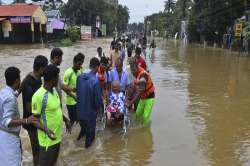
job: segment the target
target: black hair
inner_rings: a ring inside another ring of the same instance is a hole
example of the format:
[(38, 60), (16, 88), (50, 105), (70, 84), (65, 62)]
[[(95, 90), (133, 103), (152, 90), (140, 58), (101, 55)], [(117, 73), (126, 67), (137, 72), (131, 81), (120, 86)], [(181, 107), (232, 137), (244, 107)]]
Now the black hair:
[(41, 68), (43, 68), (47, 66), (48, 64), (48, 60), (45, 56), (41, 55), (37, 55), (39, 56), (35, 57), (33, 65), (33, 69), (36, 71), (37, 71)]
[(51, 52), (51, 54), (50, 58), (53, 59), (57, 57), (62, 57), (63, 53), (63, 51), (59, 48), (53, 48)]
[(102, 47), (98, 47), (97, 50), (97, 51), (102, 50)]
[(131, 57), (132, 55), (132, 50), (130, 49), (128, 49), (127, 52), (128, 57)]
[(107, 65), (109, 61), (106, 57), (101, 57), (100, 63)]
[(8, 86), (12, 86), (18, 78), (19, 80), (20, 78), (20, 70), (18, 68), (14, 67), (10, 67), (5, 70), (5, 75), (6, 83)]
[(85, 59), (85, 55), (81, 53), (78, 53), (78, 54), (74, 56), (73, 63), (75, 63), (79, 62), (83, 63)]
[(60, 69), (54, 65), (52, 64), (50, 65), (49, 65), (45, 68), (44, 75), (44, 80), (45, 82), (50, 81), (54, 79), (59, 76)]
[(100, 66), (100, 60), (99, 62), (98, 58), (94, 57), (90, 60), (89, 68), (90, 66), (90, 69), (93, 69), (99, 66)]
[(140, 55), (141, 53), (142, 52), (140, 47), (136, 47), (135, 53), (137, 54), (135, 55)]

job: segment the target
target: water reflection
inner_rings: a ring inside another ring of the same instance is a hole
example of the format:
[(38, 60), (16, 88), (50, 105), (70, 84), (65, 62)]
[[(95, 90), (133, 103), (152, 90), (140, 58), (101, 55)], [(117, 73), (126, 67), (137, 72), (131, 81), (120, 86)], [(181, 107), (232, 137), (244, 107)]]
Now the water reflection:
[(249, 104), (250, 94), (248, 90), (250, 87), (249, 83), (250, 79), (249, 70), (248, 70), (250, 59), (245, 57), (240, 57), (232, 54), (226, 55), (222, 50), (212, 49), (211, 48), (203, 49), (198, 48), (196, 49), (192, 48), (188, 48), (187, 54), (185, 56), (185, 62), (189, 65), (188, 70), (190, 74), (190, 78), (188, 82), (189, 102), (188, 113), (188, 117), (193, 120), (196, 129), (199, 136), (199, 144), (204, 153), (207, 155), (208, 159), (212, 165), (234, 165), (232, 166), (246, 164), (246, 160), (242, 159), (248, 155), (246, 152), (246, 144), (249, 140), (250, 132), (250, 124), (249, 120), (250, 116), (249, 109)]
[[(204, 165), (227, 166), (250, 165), (250, 114), (249, 110), (250, 104), (250, 95), (249, 91), (250, 87), (250, 58), (238, 56), (238, 54), (231, 54), (227, 51), (211, 48), (204, 48), (198, 45), (194, 45), (183, 47), (180, 43), (172, 41), (157, 41), (157, 48), (155, 52), (147, 62), (150, 66), (152, 78), (156, 87), (156, 100), (152, 116), (152, 123), (150, 128), (133, 129), (129, 130), (128, 138), (123, 140), (117, 129), (113, 129), (107, 130), (103, 133), (98, 135), (95, 144), (91, 149), (87, 150), (83, 149), (84, 141), (80, 142), (75, 141), (79, 130), (78, 126), (74, 127), (73, 133), (70, 136), (64, 133), (60, 157), (58, 166), (105, 165), (174, 165), (197, 166)], [(4, 71), (7, 66), (13, 65), (19, 67), (22, 72), (22, 77), (31, 71), (34, 56), (41, 54), (49, 57), (50, 49), (46, 47), (36, 46), (14, 46), (18, 48), (13, 49), (12, 46), (0, 45), (0, 78), (4, 77)], [(78, 52), (83, 52), (86, 56), (86, 60), (83, 67), (86, 68), (90, 58), (96, 54), (96, 46), (102, 46), (108, 56), (109, 52), (109, 43), (111, 39), (103, 39), (90, 42), (81, 42), (72, 47), (67, 48), (63, 48), (64, 54), (61, 68), (62, 74), (64, 70), (72, 65), (72, 57)], [(27, 134), (22, 130), (21, 137), (23, 142), (24, 156), (24, 165), (31, 165), (31, 152)], [(0, 79), (0, 87), (4, 85), (4, 79)]]
[(68, 152), (63, 152), (60, 157), (60, 165), (77, 165), (75, 166), (84, 165), (135, 165), (142, 166), (150, 164), (152, 162), (151, 157), (153, 153), (153, 138), (150, 127), (146, 127), (148, 128), (143, 128), (131, 129), (126, 137), (122, 137), (120, 133), (120, 129), (116, 128), (108, 129), (103, 133), (99, 133), (96, 138), (95, 143), (88, 151), (83, 148), (84, 140), (76, 143), (76, 141), (68, 142), (64, 141), (64, 147), (72, 147), (66, 151)]

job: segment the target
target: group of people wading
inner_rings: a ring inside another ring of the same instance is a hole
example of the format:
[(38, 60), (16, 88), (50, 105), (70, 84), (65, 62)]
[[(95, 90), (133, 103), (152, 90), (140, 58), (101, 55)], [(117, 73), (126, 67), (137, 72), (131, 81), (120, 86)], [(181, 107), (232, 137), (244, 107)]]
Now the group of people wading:
[[(5, 71), (6, 86), (0, 90), (0, 157), (1, 165), (8, 166), (20, 166), (22, 162), (22, 155), (20, 134), (21, 126), (27, 131), (31, 143), (33, 158), (33, 164), (36, 166), (54, 166), (59, 155), (63, 132), (63, 124), (65, 124), (66, 130), (70, 133), (73, 125), (79, 122), (81, 129), (77, 141), (86, 136), (85, 147), (89, 148), (95, 139), (96, 123), (96, 118), (104, 112), (107, 117), (107, 125), (113, 125), (122, 118), (125, 110), (134, 110), (136, 115), (136, 119), (142, 122), (143, 125), (149, 125), (151, 112), (154, 104), (155, 92), (154, 84), (148, 71), (146, 63), (140, 47), (129, 47), (130, 41), (125, 45), (114, 38), (110, 46), (111, 55), (107, 58), (100, 47), (97, 48), (97, 55), (90, 59), (89, 65), (89, 69), (84, 70), (82, 66), (85, 59), (85, 54), (79, 53), (73, 57), (73, 65), (64, 72), (63, 79), (60, 78), (60, 66), (62, 62), (63, 52), (60, 48), (56, 48), (52, 49), (50, 57), (50, 63), (45, 56), (39, 55), (35, 57), (33, 65), (33, 71), (28, 74), (21, 82), (20, 71), (17, 67), (8, 67)], [(20, 94), (22, 94), (23, 108), (23, 119), (20, 116), (17, 99)], [(65, 102), (68, 112), (68, 116), (64, 115), (62, 110), (63, 102), (63, 91), (65, 94), (64, 104)], [(124, 64), (130, 68), (123, 67)], [(135, 49), (134, 57), (132, 55)], [(126, 56), (126, 48), (127, 50), (127, 59)]]

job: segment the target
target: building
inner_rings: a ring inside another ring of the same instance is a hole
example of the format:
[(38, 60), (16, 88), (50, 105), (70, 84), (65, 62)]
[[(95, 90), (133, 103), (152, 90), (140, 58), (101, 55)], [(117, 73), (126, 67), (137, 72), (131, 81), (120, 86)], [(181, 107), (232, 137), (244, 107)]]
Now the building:
[(65, 32), (65, 24), (61, 19), (61, 14), (59, 10), (46, 10), (45, 13), (48, 19), (47, 28), (47, 34), (48, 32), (47, 38), (48, 36), (48, 41), (60, 39), (64, 38)]
[(40, 6), (31, 4), (21, 3), (16, 4), (6, 5), (1, 5), (0, 8), (0, 42), (18, 43), (29, 42), (27, 43), (35, 42), (39, 42), (43, 40), (45, 38), (46, 34), (46, 30), (47, 18)]
[(61, 18), (61, 14), (59, 10), (46, 10), (45, 13), (46, 17), (47, 15), (48, 21), (51, 21), (53, 19), (60, 19)]

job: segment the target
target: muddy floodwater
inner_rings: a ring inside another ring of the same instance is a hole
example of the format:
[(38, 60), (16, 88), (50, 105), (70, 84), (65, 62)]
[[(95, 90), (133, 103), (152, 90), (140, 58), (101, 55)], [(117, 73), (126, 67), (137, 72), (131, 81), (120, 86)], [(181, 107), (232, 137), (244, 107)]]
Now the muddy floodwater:
[[(244, 56), (224, 50), (212, 48), (205, 48), (199, 45), (194, 45), (184, 46), (179, 42), (158, 40), (156, 49), (151, 58), (147, 58), (147, 62), (149, 66), (152, 77), (156, 87), (156, 100), (151, 119), (152, 121), (150, 127), (146, 128), (142, 128), (137, 126), (132, 126), (126, 137), (122, 137), (120, 131), (120, 127), (106, 129), (104, 132), (98, 133), (94, 145), (88, 150), (84, 150), (84, 140), (77, 142), (76, 140), (79, 130), (79, 126), (74, 126), (71, 136), (64, 131), (60, 155), (58, 162), (59, 166), (109, 165), (130, 166), (150, 165), (157, 166), (250, 166), (250, 57)], [(19, 67), (22, 72), (22, 78), (32, 70), (33, 58), (37, 55), (42, 55), (49, 56), (51, 49), (46, 45), (0, 45), (0, 87), (4, 86), (4, 70), (9, 66), (13, 65)], [(63, 60), (61, 67), (61, 76), (66, 69), (72, 65), (72, 60), (74, 55), (79, 52), (83, 52), (87, 57), (84, 64), (84, 68), (87, 68), (90, 58), (96, 55), (96, 47), (101, 46), (105, 51), (106, 55), (110, 55), (109, 48), (110, 39), (99, 39), (88, 42), (80, 42), (72, 47), (67, 48), (63, 48), (64, 53)], [(25, 130), (22, 130), (21, 135), (23, 147), (23, 166), (32, 165), (31, 147)], [(20, 111), (22, 110), (20, 97), (19, 99)]]

